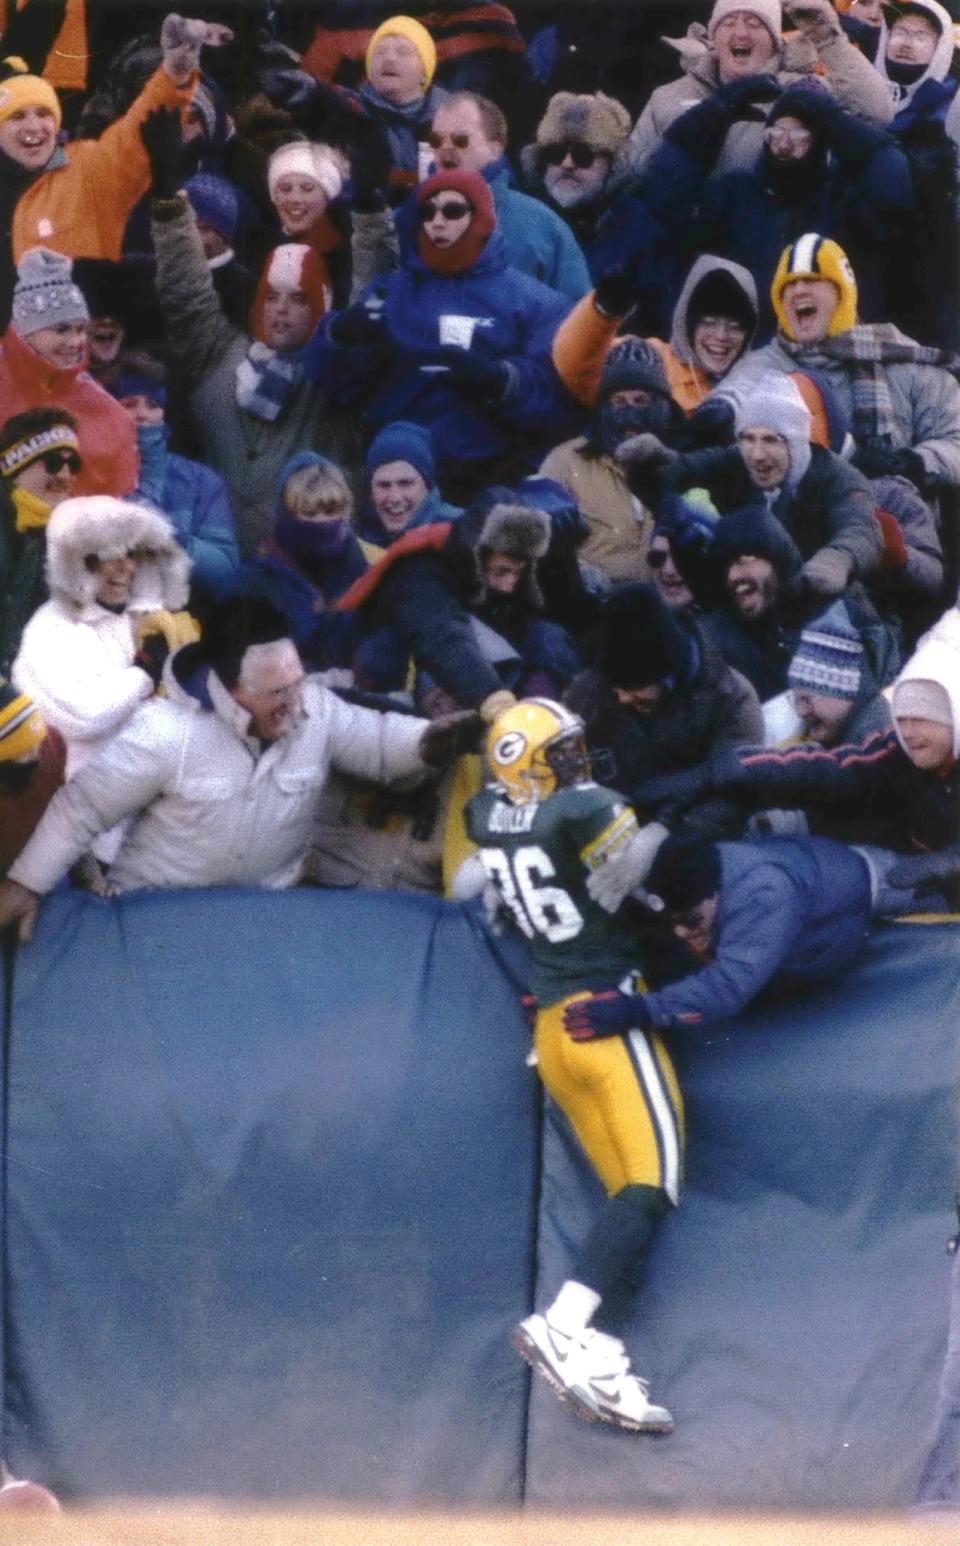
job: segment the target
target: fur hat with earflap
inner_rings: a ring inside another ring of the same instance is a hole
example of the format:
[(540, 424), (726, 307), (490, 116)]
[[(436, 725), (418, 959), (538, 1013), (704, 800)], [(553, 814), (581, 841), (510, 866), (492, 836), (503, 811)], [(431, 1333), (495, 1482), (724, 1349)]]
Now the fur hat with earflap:
[(189, 586), (190, 560), (177, 541), (172, 523), (160, 512), (131, 500), (101, 495), (67, 499), (56, 507), (47, 526), (46, 574), (51, 597), (82, 609), (94, 602), (98, 580), (87, 560), (112, 560), (136, 552), (141, 559), (131, 588), (127, 611), (181, 610), (186, 605)]
[(543, 510), (518, 503), (512, 490), (494, 486), (468, 508), (454, 524), (444, 549), (445, 564), (454, 571), (456, 590), (468, 606), (478, 605), (486, 598), (485, 559), (494, 552), (524, 561), (525, 569), (516, 593), (516, 601), (533, 609), (543, 608), (543, 598), (536, 575), (536, 561), (545, 555), (550, 543), (552, 527), (550, 517)]

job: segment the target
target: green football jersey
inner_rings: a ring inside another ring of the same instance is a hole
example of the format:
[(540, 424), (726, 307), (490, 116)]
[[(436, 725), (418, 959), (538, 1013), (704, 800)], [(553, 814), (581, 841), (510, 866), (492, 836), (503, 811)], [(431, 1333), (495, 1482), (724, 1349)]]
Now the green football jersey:
[(541, 1006), (551, 1004), (578, 990), (617, 986), (628, 972), (638, 970), (638, 944), (617, 919), (593, 902), (586, 885), (588, 873), (638, 830), (635, 815), (619, 794), (586, 781), (559, 791), (545, 800), (516, 806), (497, 785), (490, 784), (472, 798), (465, 809), (466, 832), (478, 846), (478, 856), (518, 928), (529, 941), (533, 965), (531, 989)]

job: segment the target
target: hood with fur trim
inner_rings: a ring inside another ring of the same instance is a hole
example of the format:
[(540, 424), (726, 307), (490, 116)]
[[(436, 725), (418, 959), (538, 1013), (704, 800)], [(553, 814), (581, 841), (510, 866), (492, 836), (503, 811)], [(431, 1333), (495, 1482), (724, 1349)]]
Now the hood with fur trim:
[(96, 575), (87, 568), (86, 559), (91, 555), (103, 560), (120, 557), (136, 549), (144, 555), (133, 582), (128, 610), (147, 611), (161, 609), (177, 612), (187, 604), (191, 560), (177, 542), (173, 526), (163, 514), (135, 501), (100, 495), (68, 499), (56, 507), (47, 526), (46, 574), (51, 595), (82, 608), (95, 600)]
[(942, 688), (946, 694), (952, 711), (953, 753), (955, 759), (960, 759), (960, 653), (952, 633), (941, 628), (940, 633), (933, 629), (923, 639), (894, 682), (891, 695), (891, 707), (898, 739), (903, 744), (897, 719), (899, 692), (907, 682), (931, 682)]
[(444, 558), (459, 593), (468, 606), (476, 606), (486, 599), (486, 587), (483, 575), (484, 558), (491, 553), (501, 553), (524, 561), (527, 565), (516, 592), (516, 600), (538, 610), (543, 607), (543, 599), (536, 573), (536, 561), (545, 555), (550, 544), (551, 522), (546, 512), (535, 507), (514, 503), (512, 492), (505, 489), (493, 489), (489, 497), (468, 508), (454, 525), (444, 548)]

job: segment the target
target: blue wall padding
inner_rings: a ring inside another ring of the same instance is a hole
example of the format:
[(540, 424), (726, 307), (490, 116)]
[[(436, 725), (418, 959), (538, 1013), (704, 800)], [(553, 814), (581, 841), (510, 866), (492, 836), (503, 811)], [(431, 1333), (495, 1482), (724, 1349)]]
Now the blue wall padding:
[[(653, 1251), (626, 1341), (637, 1366), (678, 1420), (673, 1437), (630, 1443), (611, 1430), (576, 1427), (548, 1394), (535, 1398), (528, 1453), (528, 1499), (538, 1503), (633, 1507), (844, 1509), (909, 1504), (930, 1439), (947, 1334), (949, 1265), (944, 1245), (951, 1231), (955, 1149), (953, 1113), (960, 1023), (960, 930), (890, 925), (873, 936), (862, 964), (833, 988), (755, 1008), (728, 1030), (685, 1040), (682, 1059), (689, 1130), (687, 1193)], [(540, 1246), (543, 1294), (561, 1280), (600, 1195), (558, 1118), (547, 1125)]]
[(526, 1373), (507, 1342), (510, 1324), (557, 1287), (602, 1198), (557, 1114), (548, 1120), (540, 1167), (535, 1075), (522, 1063), (527, 1037), (504, 966), (471, 912), (429, 899), (377, 894), (212, 892), (131, 896), (111, 903), (63, 893), (44, 905), (37, 940), (16, 959), (9, 1065), (5, 1448), (11, 1465), (75, 1495), (203, 1493), (287, 1500), (312, 1494), (343, 1501), (609, 1507), (895, 1507), (911, 1500), (931, 1443), (947, 1329), (960, 965), (957, 929), (890, 927), (875, 934), (859, 967), (831, 990), (780, 1001), (680, 1048), (690, 1127), (687, 1195), (655, 1244), (626, 1339), (637, 1365), (678, 1418), (671, 1439), (637, 1439), (582, 1424)]
[(5, 1450), (17, 1474), (41, 1475), (70, 1494), (226, 1492), (268, 1498), (324, 1493), (346, 1499), (518, 1502), (527, 1384), (504, 1330), (526, 1310), (531, 1290), (536, 1127), (535, 1081), (523, 1064), (527, 1036), (517, 1004), (470, 915), (433, 899), (347, 894), (236, 892), (136, 895), (111, 904), (63, 894), (44, 905), (37, 939), (17, 960), (11, 1056), (7, 1312), (15, 1334), (8, 1377)]

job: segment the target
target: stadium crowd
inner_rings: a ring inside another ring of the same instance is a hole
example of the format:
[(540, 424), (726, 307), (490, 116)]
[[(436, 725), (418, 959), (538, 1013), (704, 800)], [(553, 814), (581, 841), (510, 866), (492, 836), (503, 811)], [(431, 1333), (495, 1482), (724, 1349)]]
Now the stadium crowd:
[[(39, 898), (66, 883), (106, 895), (146, 886), (376, 886), (454, 894), (478, 840), (483, 730), (495, 748), (522, 699), (548, 704), (538, 734), (583, 738), (594, 780), (632, 814), (593, 875), (591, 894), (626, 943), (610, 948), (619, 973), (557, 1032), (577, 1042), (735, 1013), (780, 972), (795, 986), (848, 964), (873, 917), (956, 910), (960, 877), (960, 353), (957, 289), (960, 105), (955, 14), (940, 0), (698, 0), (670, 7), (679, 35), (657, 42), (662, 7), (416, 3), (397, 15), (386, 0), (202, 0), (187, 16), (81, 0), (0, 2), (0, 852), (0, 921), (28, 933)], [(557, 1313), (580, 1334), (604, 1294), (589, 1289)], [(612, 991), (634, 956), (650, 980), (641, 992)], [(641, 1406), (640, 1428), (669, 1426), (665, 1409)], [(521, 1351), (543, 1368), (534, 1332)]]

